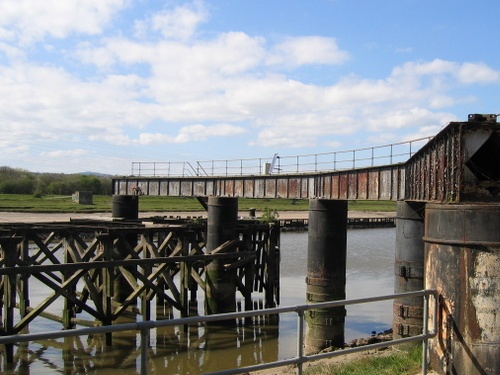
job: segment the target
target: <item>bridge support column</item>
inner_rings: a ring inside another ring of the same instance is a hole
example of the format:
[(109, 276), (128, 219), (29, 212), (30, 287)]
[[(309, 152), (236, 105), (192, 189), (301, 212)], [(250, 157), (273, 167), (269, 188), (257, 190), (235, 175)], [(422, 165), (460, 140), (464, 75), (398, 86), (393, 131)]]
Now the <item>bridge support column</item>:
[[(397, 203), (396, 228), (395, 261), (395, 293), (401, 293), (422, 290), (424, 285), (423, 281), (424, 249), (424, 217), (425, 203), (417, 202), (407, 202), (401, 201)], [(401, 299), (395, 300), (393, 306), (393, 335), (394, 339), (405, 337), (414, 336), (421, 334), (423, 325), (423, 304), (422, 297), (407, 297)], [(400, 349), (407, 349), (418, 344), (418, 342), (413, 342), (408, 344), (402, 344), (397, 347)]]
[[(14, 335), (16, 299), (16, 290), (17, 282), (15, 274), (2, 275), (2, 289), (3, 295), (0, 295), (0, 303), (3, 309), (2, 313), (3, 321), (3, 330), (6, 335)], [(4, 267), (13, 268), (16, 266), (18, 257), (18, 246), (22, 241), (22, 237), (0, 237), (0, 249), (4, 259)], [(14, 364), (14, 344), (5, 344), (5, 355), (7, 364)]]
[(114, 195), (112, 198), (112, 218), (119, 218), (127, 220), (138, 220), (138, 210), (139, 196), (135, 195)]
[[(112, 217), (116, 219), (131, 220), (138, 220), (138, 208), (139, 196), (135, 195), (114, 195), (112, 201)], [(128, 282), (124, 274), (124, 272), (130, 271), (135, 272), (137, 267), (128, 266), (121, 272), (117, 269), (114, 279), (113, 298), (115, 302), (122, 303), (132, 294), (134, 289)], [(119, 240), (117, 247), (113, 253), (113, 260), (121, 260), (125, 258), (129, 255), (129, 251), (126, 247), (134, 248), (137, 244), (137, 233), (134, 231), (127, 233)]]
[[(310, 199), (309, 206), (308, 248), (306, 287), (307, 302), (312, 303), (345, 299), (347, 230), (347, 201), (337, 200)], [(344, 340), (345, 307), (309, 310), (305, 315), (306, 323), (305, 350), (306, 354), (316, 353), (327, 347), (344, 347)]]
[(431, 365), (438, 373), (469, 374), (500, 374), (500, 266), (500, 204), (471, 204), (449, 205), (428, 204), (426, 208), (425, 223), (425, 287), (438, 290), (440, 298), (438, 335), (429, 342)]
[[(218, 197), (209, 197), (208, 202), (207, 231), (207, 252), (211, 252), (218, 247), (228, 241), (236, 239), (237, 234), (238, 198)], [(235, 270), (229, 271), (224, 269), (225, 260), (215, 260), (206, 266), (206, 310), (207, 314), (212, 314), (236, 311), (236, 289)]]

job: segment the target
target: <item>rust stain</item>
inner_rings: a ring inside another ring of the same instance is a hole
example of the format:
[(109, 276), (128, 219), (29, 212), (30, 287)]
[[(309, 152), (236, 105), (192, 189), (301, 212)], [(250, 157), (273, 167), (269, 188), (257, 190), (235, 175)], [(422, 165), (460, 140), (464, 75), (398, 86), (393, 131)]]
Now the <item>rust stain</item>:
[(286, 178), (279, 178), (277, 181), (277, 196), (280, 198), (287, 198), (289, 197), (288, 192), (288, 179)]
[(289, 181), (288, 185), (289, 191), (289, 198), (301, 198), (301, 192), (300, 185), (301, 187), (300, 179), (294, 178), (290, 178)]
[(254, 197), (255, 195), (255, 181), (252, 179), (247, 179), (246, 181), (245, 179), (244, 189), (245, 193), (244, 196), (247, 197)]

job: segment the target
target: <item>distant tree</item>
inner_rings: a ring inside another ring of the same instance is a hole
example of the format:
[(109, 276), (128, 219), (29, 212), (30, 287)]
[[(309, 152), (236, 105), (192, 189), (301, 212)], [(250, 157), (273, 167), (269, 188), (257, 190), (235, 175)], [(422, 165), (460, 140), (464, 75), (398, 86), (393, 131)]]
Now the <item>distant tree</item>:
[(102, 177), (90, 175), (76, 174), (48, 173), (36, 173), (4, 166), (0, 168), (0, 193), (9, 194), (32, 194), (38, 196), (49, 194), (58, 195), (70, 195), (77, 191), (90, 191), (96, 195), (106, 195), (111, 194), (111, 179), (107, 177)]
[(34, 175), (30, 172), (20, 169), (15, 169), (8, 167), (0, 167), (0, 193), (9, 194), (31, 194), (34, 190), (36, 184), (36, 180)]

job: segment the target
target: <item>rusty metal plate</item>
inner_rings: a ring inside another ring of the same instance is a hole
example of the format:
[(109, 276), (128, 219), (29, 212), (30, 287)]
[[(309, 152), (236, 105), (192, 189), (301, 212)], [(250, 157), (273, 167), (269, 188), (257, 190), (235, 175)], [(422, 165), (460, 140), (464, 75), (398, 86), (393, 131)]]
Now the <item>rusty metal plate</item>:
[(301, 179), (297, 178), (291, 178), (289, 179), (288, 188), (288, 198), (295, 198), (300, 199), (302, 195), (301, 192)]
[(254, 181), (253, 179), (245, 179), (244, 184), (244, 192), (243, 196), (247, 198), (251, 198), (255, 196)]
[(265, 191), (264, 198), (275, 198), (276, 196), (276, 179), (272, 178), (269, 178), (265, 180)]
[(289, 179), (287, 178), (278, 178), (277, 181), (276, 186), (277, 184), (277, 193), (276, 193), (278, 198), (288, 198), (288, 183)]

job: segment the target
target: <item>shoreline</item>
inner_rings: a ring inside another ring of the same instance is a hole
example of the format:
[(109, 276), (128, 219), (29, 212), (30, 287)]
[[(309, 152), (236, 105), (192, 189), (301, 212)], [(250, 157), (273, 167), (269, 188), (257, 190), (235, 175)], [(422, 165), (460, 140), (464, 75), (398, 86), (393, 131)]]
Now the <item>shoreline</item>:
[[(9, 211), (0, 213), (0, 223), (26, 223), (59, 222), (66, 222), (72, 220), (98, 220), (100, 221), (113, 220), (112, 212), (88, 213), (47, 213), (17, 212)], [(157, 216), (164, 217), (196, 218), (200, 217), (207, 218), (207, 211), (165, 211), (163, 212), (139, 212), (139, 219), (149, 218)], [(396, 212), (368, 211), (348, 211), (348, 218), (388, 218), (396, 216)], [(278, 219), (307, 219), (309, 215), (309, 211), (306, 210), (302, 211), (278, 211)], [(248, 211), (241, 211), (237, 214), (242, 218), (248, 218)], [(256, 217), (259, 218), (259, 211)]]

